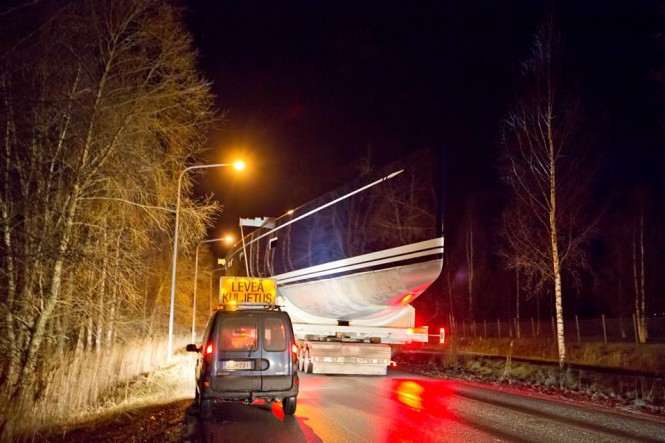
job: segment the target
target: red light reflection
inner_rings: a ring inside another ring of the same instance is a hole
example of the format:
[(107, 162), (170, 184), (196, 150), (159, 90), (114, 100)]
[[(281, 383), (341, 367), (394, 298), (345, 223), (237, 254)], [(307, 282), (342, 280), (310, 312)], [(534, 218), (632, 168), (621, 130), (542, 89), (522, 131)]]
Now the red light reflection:
[(450, 386), (449, 382), (445, 380), (435, 380), (412, 378), (401, 378), (397, 379), (386, 380), (391, 384), (390, 389), (395, 400), (404, 405), (416, 410), (429, 410), (431, 409), (439, 411), (446, 408), (446, 406), (450, 401), (454, 401), (456, 397)]
[(385, 380), (393, 401), (391, 411), (386, 411), (386, 415), (394, 417), (384, 428), (379, 440), (388, 442), (415, 442), (422, 443), (446, 441), (456, 442), (461, 441), (453, 429), (460, 429), (462, 421), (453, 411), (458, 408), (457, 404), (460, 400), (451, 387), (451, 383), (446, 380), (411, 378), (397, 378)]
[(423, 402), (421, 396), (424, 390), (422, 386), (416, 382), (412, 381), (400, 381), (395, 390), (398, 401), (412, 408), (419, 410), (423, 410)]

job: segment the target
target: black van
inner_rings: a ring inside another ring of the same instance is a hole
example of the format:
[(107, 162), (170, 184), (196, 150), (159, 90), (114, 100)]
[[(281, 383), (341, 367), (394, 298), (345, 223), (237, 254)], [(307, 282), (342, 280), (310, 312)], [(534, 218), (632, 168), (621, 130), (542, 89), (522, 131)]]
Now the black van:
[(299, 388), (299, 380), (297, 372), (297, 347), (290, 318), (287, 313), (274, 306), (262, 307), (251, 305), (217, 310), (209, 321), (203, 336), (201, 348), (191, 343), (186, 346), (187, 351), (199, 353), (196, 368), (196, 399), (201, 416), (209, 416), (211, 409), (211, 401), (243, 401), (250, 403), (257, 399), (265, 399), (269, 401), (282, 401), (284, 414), (291, 415), (295, 413)]

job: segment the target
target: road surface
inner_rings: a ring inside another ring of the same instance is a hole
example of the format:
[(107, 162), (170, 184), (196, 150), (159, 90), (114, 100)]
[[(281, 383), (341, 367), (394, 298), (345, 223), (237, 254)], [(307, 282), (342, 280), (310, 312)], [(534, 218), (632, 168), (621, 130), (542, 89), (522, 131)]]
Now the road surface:
[(230, 403), (217, 405), (211, 418), (204, 421), (192, 420), (188, 438), (209, 442), (393, 442), (606, 442), (644, 442), (665, 441), (665, 421), (651, 418), (574, 405), (569, 402), (561, 402), (485, 388), (455, 381), (429, 378), (391, 370), (386, 377), (301, 375), (301, 388), (295, 417), (284, 416), (280, 404), (247, 405)]

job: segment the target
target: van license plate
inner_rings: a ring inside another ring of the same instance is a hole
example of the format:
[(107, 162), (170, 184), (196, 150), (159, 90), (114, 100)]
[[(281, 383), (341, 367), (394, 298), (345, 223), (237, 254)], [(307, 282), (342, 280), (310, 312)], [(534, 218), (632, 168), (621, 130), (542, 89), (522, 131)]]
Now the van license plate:
[(225, 369), (230, 370), (251, 370), (252, 368), (252, 361), (239, 361), (229, 360), (225, 362)]

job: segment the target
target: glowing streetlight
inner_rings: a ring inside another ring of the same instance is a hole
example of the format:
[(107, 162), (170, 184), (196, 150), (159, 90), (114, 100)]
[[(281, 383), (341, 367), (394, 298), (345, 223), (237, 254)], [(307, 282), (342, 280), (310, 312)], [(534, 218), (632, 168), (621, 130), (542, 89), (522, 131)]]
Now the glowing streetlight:
[(231, 166), (238, 170), (244, 169), (245, 165), (243, 161), (237, 161), (233, 163), (223, 163), (204, 165), (196, 165), (185, 168), (180, 174), (178, 178), (177, 196), (175, 224), (173, 246), (172, 269), (169, 319), (168, 342), (167, 354), (170, 361), (173, 355), (173, 334), (175, 291), (177, 263), (177, 247), (179, 220), (180, 193), (182, 178), (186, 172), (197, 169), (203, 169), (219, 167), (227, 167)]
[(202, 244), (206, 243), (210, 243), (219, 241), (223, 241), (228, 244), (233, 243), (234, 238), (230, 235), (220, 238), (210, 239), (201, 241), (197, 245), (195, 257), (195, 263), (194, 286), (192, 308), (192, 327), (191, 331), (192, 335), (192, 339), (191, 343), (195, 343), (196, 338), (195, 335), (196, 308), (198, 275), (198, 259), (199, 249)]

